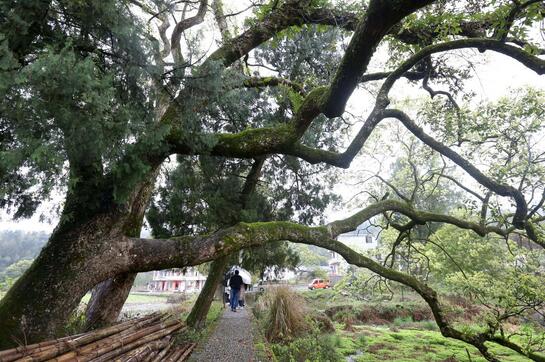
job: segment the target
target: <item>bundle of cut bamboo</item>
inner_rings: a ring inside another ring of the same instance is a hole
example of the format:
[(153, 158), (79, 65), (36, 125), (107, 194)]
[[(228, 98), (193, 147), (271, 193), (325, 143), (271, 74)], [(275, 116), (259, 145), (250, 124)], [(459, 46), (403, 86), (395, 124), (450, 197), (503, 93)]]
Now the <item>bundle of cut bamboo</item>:
[(165, 361), (174, 362), (186, 360), (194, 347), (194, 343), (179, 345), (175, 344), (174, 335), (186, 329), (182, 323), (170, 314), (155, 313), (144, 317), (127, 321), (116, 325), (90, 332), (12, 349), (0, 352), (0, 362), (22, 361), (26, 362), (49, 361), (91, 361), (95, 362), (114, 361), (129, 361), (133, 362), (150, 361)]

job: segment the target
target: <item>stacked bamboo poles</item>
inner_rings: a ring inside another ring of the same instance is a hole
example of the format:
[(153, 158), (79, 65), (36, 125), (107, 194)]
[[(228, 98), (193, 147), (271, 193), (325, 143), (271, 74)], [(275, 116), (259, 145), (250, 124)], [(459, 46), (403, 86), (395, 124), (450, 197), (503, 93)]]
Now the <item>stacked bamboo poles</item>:
[(155, 313), (144, 317), (127, 321), (113, 326), (82, 334), (20, 347), (0, 352), (0, 362), (10, 362), (14, 361), (25, 362), (54, 361), (58, 362), (75, 361), (82, 362), (129, 361), (133, 362), (152, 361), (167, 361), (176, 362), (186, 360), (196, 344), (175, 345), (174, 334), (185, 330), (182, 323), (169, 314)]

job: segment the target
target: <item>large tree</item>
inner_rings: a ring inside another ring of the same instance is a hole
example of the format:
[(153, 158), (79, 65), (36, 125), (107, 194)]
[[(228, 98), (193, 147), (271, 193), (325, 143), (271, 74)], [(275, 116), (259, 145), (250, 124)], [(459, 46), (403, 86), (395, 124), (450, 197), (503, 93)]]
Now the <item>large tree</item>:
[[(218, 1), (128, 1), (81, 2), (36, 0), (3, 2), (0, 6), (1, 91), (2, 203), (18, 216), (28, 216), (56, 186), (67, 187), (60, 220), (46, 247), (0, 302), (0, 347), (14, 345), (14, 337), (31, 342), (57, 334), (83, 295), (100, 282), (117, 279), (119, 285), (104, 295), (118, 295), (121, 300), (134, 272), (193, 265), (213, 260), (248, 247), (283, 240), (317, 245), (338, 252), (352, 263), (413, 288), (430, 305), (442, 333), (475, 345), (487, 359), (494, 360), (484, 342), (497, 342), (539, 361), (544, 358), (491, 331), (480, 332), (459, 331), (449, 322), (436, 292), (419, 279), (377, 263), (334, 240), (336, 236), (383, 212), (402, 214), (410, 220), (407, 226), (432, 222), (447, 223), (483, 236), (494, 233), (504, 236), (516, 231), (543, 247), (541, 181), (530, 186), (532, 166), (514, 178), (478, 168), (467, 150), (479, 142), (468, 143), (467, 139), (495, 137), (480, 133), (475, 120), (486, 121), (485, 114), (452, 116), (452, 106), (444, 106), (445, 121), (423, 127), (400, 108), (390, 105), (391, 90), (403, 77), (453, 104), (453, 92), (469, 74), (454, 55), (466, 49), (501, 53), (540, 75), (545, 73), (544, 46), (530, 37), (544, 13), (542, 1), (453, 2), (426, 0), (380, 0), (344, 5), (322, 1), (268, 1), (246, 20), (241, 32), (212, 50), (198, 28), (207, 24), (208, 5), (221, 6)], [(456, 165), (490, 193), (512, 200), (512, 213), (493, 213), (502, 219), (488, 222), (420, 210), (403, 200), (377, 200), (349, 218), (318, 227), (284, 222), (240, 223), (206, 235), (189, 235), (166, 239), (138, 239), (143, 217), (161, 166), (170, 155), (204, 155), (234, 158), (255, 158), (275, 154), (288, 155), (312, 163), (348, 168), (381, 120), (394, 118), (426, 145)], [(263, 73), (271, 56), (258, 67), (251, 62), (268, 40), (297, 39), (298, 32), (313, 26), (323, 32), (328, 27), (342, 29), (338, 39), (339, 60), (314, 72), (313, 59), (301, 59), (302, 78), (276, 70)], [(343, 153), (336, 147), (322, 148), (324, 138), (338, 137), (333, 126), (346, 121), (344, 111), (351, 96), (360, 85), (381, 81), (370, 113)], [(220, 106), (226, 102), (241, 102), (248, 91), (282, 88), (289, 104), (283, 105), (278, 95), (265, 91), (233, 125)], [(389, 46), (391, 57), (381, 72), (371, 72), (378, 48)], [(504, 151), (525, 155), (531, 152), (510, 145)], [(543, 111), (542, 102), (525, 114), (530, 116)], [(540, 164), (540, 155), (531, 154), (528, 164)], [(451, 92), (433, 89), (440, 83), (447, 84)], [(350, 33), (350, 41), (343, 42), (344, 32)], [(319, 130), (308, 137), (310, 127)], [(223, 20), (238, 16), (224, 14)]]

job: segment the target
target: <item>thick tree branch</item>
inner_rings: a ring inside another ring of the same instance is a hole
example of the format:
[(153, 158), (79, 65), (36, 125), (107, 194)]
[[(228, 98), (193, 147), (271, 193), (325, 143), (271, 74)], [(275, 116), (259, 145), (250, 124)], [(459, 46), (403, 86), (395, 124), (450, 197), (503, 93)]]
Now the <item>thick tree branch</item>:
[(289, 222), (240, 223), (229, 228), (223, 229), (214, 234), (197, 236), (187, 236), (161, 240), (132, 238), (127, 240), (131, 249), (128, 255), (132, 256), (128, 264), (132, 270), (157, 270), (182, 265), (186, 266), (200, 264), (247, 247), (262, 245), (268, 242), (286, 240), (303, 243), (312, 243), (319, 242), (325, 245), (339, 235), (356, 229), (358, 225), (375, 216), (388, 211), (397, 212), (406, 216), (418, 224), (433, 222), (448, 223), (464, 229), (471, 230), (481, 236), (493, 233), (503, 236), (507, 235), (508, 231), (496, 226), (486, 226), (447, 215), (437, 214), (416, 210), (405, 203), (393, 200), (382, 200), (343, 220), (336, 221), (321, 227), (308, 227)]
[(525, 222), (527, 215), (528, 209), (525, 198), (521, 192), (512, 186), (502, 184), (485, 175), (472, 164), (463, 157), (448, 147), (444, 145), (425, 133), (422, 128), (412, 121), (408, 115), (401, 111), (392, 109), (384, 110), (384, 116), (396, 118), (402, 122), (404, 126), (423, 142), (431, 148), (447, 157), (463, 169), (479, 183), (489, 189), (502, 196), (512, 197), (515, 201), (517, 205), (517, 209), (513, 219), (513, 224), (518, 228), (524, 228)]
[(254, 160), (254, 162), (246, 178), (242, 191), (241, 190), (240, 203), (241, 207), (244, 209), (248, 208), (248, 202), (251, 195), (253, 194), (261, 176), (262, 169), (265, 162), (265, 157), (261, 157)]
[(285, 2), (247, 30), (224, 45), (211, 54), (207, 61), (222, 61), (226, 67), (245, 55), (258, 46), (288, 27), (306, 24), (318, 24), (331, 25), (345, 28), (349, 30), (354, 29), (357, 19), (356, 15), (338, 11), (331, 9), (308, 9), (309, 0), (299, 1), (291, 0)]
[(513, 222), (517, 228), (524, 228), (527, 211), (526, 202), (521, 192), (510, 186), (500, 184), (487, 177), (466, 160), (456, 153), (427, 135), (418, 127), (402, 111), (388, 110), (382, 111), (389, 103), (388, 95), (395, 82), (420, 61), (434, 53), (463, 48), (476, 48), (493, 50), (512, 57), (539, 74), (545, 74), (545, 60), (535, 57), (521, 49), (495, 40), (485, 39), (465, 39), (432, 45), (424, 48), (406, 61), (386, 78), (378, 94), (375, 107), (355, 138), (344, 153), (338, 153), (313, 149), (299, 144), (292, 145), (288, 151), (292, 155), (298, 156), (312, 163), (325, 162), (342, 167), (348, 167), (378, 123), (386, 117), (396, 117), (414, 134), (429, 146), (448, 157), (455, 162), (484, 186), (503, 196), (509, 196), (514, 198), (517, 204), (517, 210)]
[(358, 25), (334, 78), (323, 101), (321, 109), (327, 117), (332, 118), (342, 115), (347, 101), (357, 85), (358, 81), (365, 72), (378, 44), (393, 26), (401, 21), (404, 17), (433, 2), (433, 0), (393, 0), (391, 1), (371, 1), (367, 10), (363, 21)]
[[(386, 78), (391, 75), (392, 72), (376, 72), (374, 73), (369, 73), (365, 74), (360, 78), (359, 82), (362, 83), (373, 81), (382, 80)], [(425, 72), (407, 72), (403, 74), (403, 78), (404, 77), (410, 80), (415, 81), (424, 78), (426, 74)]]
[(395, 82), (415, 65), (423, 59), (431, 55), (436, 53), (454, 50), (472, 48), (483, 50), (491, 50), (508, 56), (518, 61), (528, 68), (540, 75), (545, 74), (545, 60), (527, 53), (521, 48), (507, 44), (503, 42), (496, 40), (484, 38), (476, 38), (472, 39), (462, 39), (431, 45), (423, 48), (418, 52), (407, 60), (390, 75), (384, 83), (380, 91), (381, 95), (386, 96)]
[[(346, 151), (342, 153), (313, 149), (297, 142), (312, 122), (323, 110), (328, 103), (334, 89), (345, 82), (342, 68), (337, 74), (337, 79), (330, 88), (320, 87), (310, 92), (305, 98), (292, 123), (269, 128), (251, 129), (235, 134), (220, 134), (198, 135), (202, 137), (208, 137), (212, 146), (206, 150), (194, 150), (188, 145), (186, 132), (180, 128), (171, 128), (166, 139), (166, 145), (156, 145), (154, 149), (150, 149), (149, 145), (136, 145), (135, 149), (145, 153), (139, 156), (131, 155), (147, 163), (160, 162), (172, 153), (187, 154), (204, 153), (228, 157), (252, 158), (275, 153), (287, 154), (299, 157), (313, 163), (323, 162), (340, 167), (348, 167), (378, 123), (386, 116), (382, 111), (389, 104), (388, 95), (389, 91), (396, 81), (410, 70), (416, 63), (432, 54), (456, 49), (473, 48), (493, 50), (512, 57), (539, 74), (545, 73), (545, 60), (531, 55), (519, 48), (496, 40), (484, 39), (463, 39), (429, 46), (424, 48), (405, 62), (397, 69), (389, 74), (382, 86), (374, 109)], [(295, 18), (302, 20), (301, 8), (288, 1), (283, 7), (289, 12), (279, 20), (284, 23), (273, 25), (275, 17), (281, 17), (275, 11), (256, 27), (262, 31), (255, 30), (261, 35), (251, 39), (252, 47), (266, 40), (263, 34), (270, 36), (286, 26), (286, 19), (292, 19), (287, 23), (292, 24)], [(168, 126), (178, 118), (175, 102), (173, 102), (163, 117), (160, 127)], [(518, 228), (523, 224), (524, 200), (517, 196), (518, 212), (515, 219)], [(222, 56), (216, 53), (210, 59), (225, 57), (222, 62), (227, 65), (239, 58), (233, 56), (223, 47)], [(355, 78), (347, 83), (357, 82), (367, 63), (362, 63), (358, 59), (358, 63), (364, 68), (356, 72), (352, 65), (347, 73), (354, 74)], [(351, 51), (370, 51), (362, 57), (370, 57), (374, 48), (367, 45), (360, 49), (354, 45)], [(411, 9), (418, 5), (405, 6), (406, 10)], [(510, 194), (512, 190), (501, 190), (505, 194)], [(183, 91), (178, 97), (185, 96)], [(350, 60), (353, 55), (346, 55)]]
[[(545, 73), (545, 60), (531, 55), (521, 49), (495, 40), (485, 39), (463, 39), (429, 46), (424, 48), (405, 62), (387, 77), (380, 91), (375, 108), (371, 113), (359, 132), (345, 152), (339, 153), (311, 148), (298, 143), (292, 143), (286, 137), (294, 139), (293, 134), (286, 131), (284, 124), (276, 128), (247, 130), (237, 135), (218, 135), (218, 146), (224, 151), (230, 150), (232, 157), (236, 154), (251, 154), (251, 150), (240, 150), (246, 139), (250, 145), (255, 146), (255, 139), (263, 135), (267, 137), (267, 147), (257, 147), (253, 149), (260, 155), (275, 152), (281, 148), (281, 152), (300, 157), (311, 163), (323, 162), (340, 167), (347, 168), (359, 151), (377, 124), (387, 116), (380, 110), (385, 108), (389, 103), (388, 94), (395, 82), (421, 60), (431, 54), (451, 50), (469, 48), (475, 48), (492, 50), (512, 57), (540, 75)], [(312, 120), (312, 116), (319, 113), (320, 107), (319, 103), (328, 92), (327, 88), (318, 88), (306, 97), (302, 108), (305, 112), (304, 126), (308, 126)], [(274, 136), (276, 129), (278, 135)], [(237, 144), (232, 143), (235, 139)]]
[(243, 85), (248, 88), (252, 88), (271, 87), (282, 85), (292, 89), (294, 92), (298, 93), (303, 96), (307, 95), (306, 94), (302, 85), (291, 81), (288, 79), (277, 77), (251, 77), (243, 81)]
[[(286, 240), (294, 242), (315, 245), (337, 252), (351, 264), (366, 268), (388, 279), (410, 287), (420, 294), (431, 308), (437, 323), (443, 335), (461, 340), (476, 346), (487, 359), (493, 361), (497, 360), (488, 351), (483, 342), (489, 340), (494, 341), (490, 335), (462, 333), (451, 326), (442, 307), (436, 292), (418, 279), (396, 270), (388, 268), (358, 253), (334, 238), (340, 234), (354, 229), (364, 221), (386, 211), (399, 212), (418, 222), (447, 222), (462, 228), (472, 230), (482, 235), (492, 232), (505, 235), (506, 231), (496, 227), (488, 227), (449, 216), (429, 213), (415, 210), (406, 204), (391, 200), (384, 200), (366, 208), (351, 217), (319, 227), (310, 227), (288, 222), (241, 223), (213, 234), (193, 237), (182, 237), (163, 240), (155, 240), (134, 238), (125, 240), (130, 256), (128, 264), (131, 269), (140, 271), (167, 268), (173, 265), (194, 265), (226, 255), (238, 250), (252, 246), (262, 245), (268, 242)], [(517, 351), (517, 346), (506, 346)]]
[(173, 30), (171, 37), (171, 51), (173, 56), (176, 63), (178, 63), (181, 58), (181, 47), (180, 40), (182, 35), (184, 31), (194, 26), (203, 22), (206, 12), (208, 4), (208, 0), (201, 0), (200, 3), (199, 8), (196, 15), (178, 22)]

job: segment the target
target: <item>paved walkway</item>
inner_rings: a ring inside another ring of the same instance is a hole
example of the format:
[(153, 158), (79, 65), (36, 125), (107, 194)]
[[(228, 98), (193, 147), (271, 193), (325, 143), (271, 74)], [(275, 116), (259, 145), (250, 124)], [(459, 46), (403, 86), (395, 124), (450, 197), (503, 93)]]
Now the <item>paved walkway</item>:
[(197, 350), (193, 353), (189, 361), (194, 362), (209, 362), (213, 361), (230, 362), (255, 362), (253, 339), (254, 339), (251, 321), (251, 317), (249, 309), (238, 309), (236, 313), (227, 308), (218, 322), (216, 328), (204, 345), (200, 345)]

